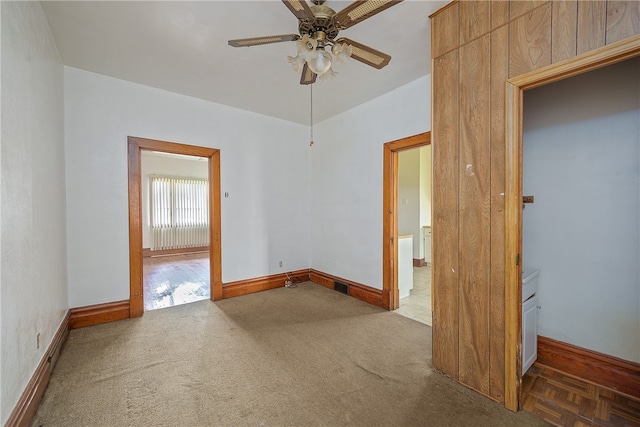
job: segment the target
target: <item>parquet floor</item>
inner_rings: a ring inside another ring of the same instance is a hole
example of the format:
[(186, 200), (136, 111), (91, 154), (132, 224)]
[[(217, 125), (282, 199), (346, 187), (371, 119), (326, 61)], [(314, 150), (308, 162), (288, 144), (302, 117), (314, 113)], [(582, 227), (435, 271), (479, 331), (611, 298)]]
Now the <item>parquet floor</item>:
[(535, 363), (523, 378), (523, 409), (536, 415), (556, 426), (571, 427), (595, 426), (640, 427), (640, 396), (636, 399), (570, 376), (555, 370)]

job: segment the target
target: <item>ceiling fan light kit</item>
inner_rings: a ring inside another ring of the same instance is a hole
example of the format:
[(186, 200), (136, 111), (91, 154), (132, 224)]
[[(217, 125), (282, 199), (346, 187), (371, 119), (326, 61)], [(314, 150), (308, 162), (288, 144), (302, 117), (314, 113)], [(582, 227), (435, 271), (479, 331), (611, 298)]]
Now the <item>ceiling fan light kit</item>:
[[(389, 63), (391, 56), (362, 44), (346, 38), (336, 39), (339, 31), (346, 29), (398, 3), (403, 0), (360, 0), (356, 1), (337, 13), (332, 9), (324, 5), (324, 0), (314, 0), (314, 6), (309, 6), (306, 0), (281, 0), (299, 21), (298, 30), (300, 35), (292, 34), (229, 40), (229, 45), (236, 47), (246, 47), (288, 41), (296, 41), (297, 47), (297, 56), (288, 58), (289, 62), (296, 73), (301, 73), (300, 84), (306, 85), (314, 83), (317, 77), (324, 79), (333, 78), (336, 74), (332, 67), (333, 63), (344, 63), (351, 57), (365, 64), (378, 69), (382, 68)], [(325, 49), (331, 47), (330, 52)]]
[(345, 43), (341, 43), (335, 42), (332, 47), (332, 52), (338, 63), (346, 63), (351, 56), (353, 51), (352, 46)]
[(296, 42), (298, 54), (300, 56), (306, 61), (309, 61), (317, 56), (318, 39), (312, 38), (307, 34), (305, 34)]
[(332, 66), (332, 61), (331, 54), (327, 52), (323, 48), (316, 51), (317, 52), (316, 56), (307, 62), (311, 71), (320, 76), (327, 72)]

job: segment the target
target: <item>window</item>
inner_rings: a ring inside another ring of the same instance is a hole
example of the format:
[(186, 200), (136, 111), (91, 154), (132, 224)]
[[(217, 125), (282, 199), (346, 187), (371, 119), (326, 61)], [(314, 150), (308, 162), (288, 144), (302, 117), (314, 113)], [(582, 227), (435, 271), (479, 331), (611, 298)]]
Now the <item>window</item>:
[(199, 247), (209, 245), (209, 194), (208, 181), (199, 179), (150, 176), (151, 225), (153, 237), (153, 250)]

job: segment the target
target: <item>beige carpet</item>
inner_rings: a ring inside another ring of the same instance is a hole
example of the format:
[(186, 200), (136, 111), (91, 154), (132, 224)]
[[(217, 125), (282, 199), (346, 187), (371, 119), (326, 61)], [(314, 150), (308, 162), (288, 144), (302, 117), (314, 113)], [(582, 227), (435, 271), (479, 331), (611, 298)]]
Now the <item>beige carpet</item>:
[(67, 344), (53, 372), (50, 384), (32, 425), (37, 426), (314, 426), (538, 426), (546, 423), (528, 413), (514, 413), (433, 371), (431, 367), (431, 327), (383, 310), (311, 283), (305, 283), (294, 289), (282, 288), (213, 303), (208, 300), (149, 312), (140, 318), (71, 331)]

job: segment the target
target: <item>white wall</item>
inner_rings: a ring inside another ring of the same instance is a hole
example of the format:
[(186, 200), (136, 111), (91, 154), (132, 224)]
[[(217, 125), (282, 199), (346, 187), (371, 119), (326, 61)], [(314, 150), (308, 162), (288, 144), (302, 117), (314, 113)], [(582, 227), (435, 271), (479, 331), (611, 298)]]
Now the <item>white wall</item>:
[[(69, 302), (72, 307), (129, 299), (127, 167), (127, 135), (221, 149), (221, 190), (231, 197), (222, 199), (222, 235), (223, 281), (228, 282), (309, 267), (309, 216), (308, 129), (304, 126), (72, 68), (65, 67), (65, 96), (69, 278)], [(278, 267), (278, 260), (283, 260), (283, 268)]]
[(640, 58), (526, 92), (525, 97), (523, 172), (523, 190), (525, 195), (535, 195), (535, 204), (526, 206), (523, 219), (523, 264), (540, 269), (540, 291), (539, 334), (547, 337), (640, 363), (640, 129)]
[(185, 178), (192, 178), (208, 180), (208, 160), (190, 156), (182, 156), (165, 153), (157, 153), (147, 150), (143, 150), (141, 155), (142, 199), (142, 222), (143, 248), (149, 248), (153, 246), (153, 237), (151, 232), (150, 219), (150, 200), (149, 196), (150, 188), (150, 175), (155, 175)]
[(389, 93), (318, 124), (314, 130), (315, 143), (311, 150), (311, 260), (312, 268), (382, 290), (382, 169), (383, 143), (428, 131), (430, 127), (430, 76), (426, 76)]
[[(67, 311), (66, 231), (65, 226), (65, 195), (63, 70), (50, 31), (39, 2), (1, 2), (2, 99), (1, 164), (1, 267), (1, 373), (0, 424), (4, 425), (53, 338)], [(40, 332), (40, 345), (38, 349), (36, 336)]]
[(412, 258), (417, 259), (422, 258), (422, 240), (420, 219), (421, 199), (420, 201), (421, 192), (420, 179), (421, 175), (420, 164), (420, 149), (417, 148), (408, 150), (401, 151), (398, 156), (398, 235), (412, 235), (413, 239)]
[[(420, 222), (421, 226), (431, 226), (431, 211), (432, 191), (431, 187), (432, 183), (432, 152), (431, 145), (420, 147)], [(424, 252), (420, 257), (424, 257)]]

